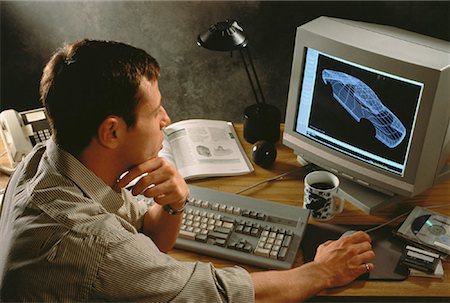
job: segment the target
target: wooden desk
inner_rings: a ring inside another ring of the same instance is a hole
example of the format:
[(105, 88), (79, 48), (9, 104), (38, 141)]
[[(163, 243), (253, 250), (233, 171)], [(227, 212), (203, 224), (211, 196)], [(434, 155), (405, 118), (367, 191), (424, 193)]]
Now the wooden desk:
[[(323, 291), (311, 301), (359, 301), (366, 302), (383, 301), (408, 302), (422, 300), (429, 302), (434, 301), (450, 302), (450, 262), (444, 262), (445, 275), (443, 279), (438, 279), (411, 277), (401, 282), (363, 281), (356, 281), (347, 286)], [(380, 224), (410, 210), (416, 205), (427, 206), (446, 203), (450, 203), (450, 179), (439, 184), (423, 193), (400, 204), (393, 204), (374, 215), (368, 215), (347, 202), (343, 212), (327, 223), (340, 224)], [(191, 184), (228, 192), (235, 192), (262, 180), (276, 176), (299, 167), (292, 150), (278, 143), (277, 147), (278, 153), (276, 162), (270, 170), (256, 166), (253, 173), (243, 176), (214, 178), (188, 182)], [(243, 193), (248, 196), (302, 207), (304, 173), (299, 172), (288, 176), (281, 180), (265, 184)], [(235, 263), (198, 254), (175, 249), (169, 254), (180, 260), (213, 262), (217, 267), (235, 266)], [(235, 128), (248, 155), (250, 156), (251, 145), (242, 138), (242, 125), (236, 124)], [(238, 264), (251, 272), (261, 271), (264, 269), (246, 265)], [(0, 188), (4, 188), (9, 177), (1, 174), (0, 179)], [(450, 217), (450, 207), (438, 209), (438, 211)], [(302, 265), (302, 254), (299, 253), (295, 265)], [(5, 155), (0, 159), (0, 163), (4, 165), (9, 163)], [(4, 151), (3, 143), (0, 141), (0, 154)], [(393, 225), (396, 225), (404, 219), (401, 219)]]

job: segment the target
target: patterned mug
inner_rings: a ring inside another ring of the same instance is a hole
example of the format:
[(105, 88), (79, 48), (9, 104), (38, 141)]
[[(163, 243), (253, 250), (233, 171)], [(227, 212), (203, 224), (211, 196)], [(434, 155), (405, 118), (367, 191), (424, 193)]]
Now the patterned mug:
[(337, 214), (342, 213), (344, 206), (344, 200), (339, 191), (339, 181), (338, 177), (331, 173), (326, 171), (316, 171), (308, 174), (304, 180), (304, 201), (303, 208), (311, 210), (311, 215), (315, 220), (324, 221), (330, 220)]

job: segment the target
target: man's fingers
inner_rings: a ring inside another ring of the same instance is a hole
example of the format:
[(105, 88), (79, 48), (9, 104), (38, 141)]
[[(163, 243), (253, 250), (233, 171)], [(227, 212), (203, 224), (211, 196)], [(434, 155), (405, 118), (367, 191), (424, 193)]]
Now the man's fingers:
[(122, 178), (118, 180), (117, 187), (122, 188), (126, 186), (132, 181), (138, 177), (143, 175), (156, 169), (162, 165), (162, 158), (157, 157), (149, 160), (145, 162), (130, 168)]
[(374, 251), (372, 250), (368, 250), (361, 253), (357, 256), (358, 258), (358, 263), (365, 263), (370, 262), (374, 259), (375, 255)]
[(363, 264), (363, 268), (365, 272), (370, 272), (374, 270), (374, 264), (372, 263), (363, 263), (362, 266)]
[(357, 243), (364, 242), (366, 241), (371, 242), (371, 239), (369, 235), (365, 232), (361, 231), (358, 231), (346, 237), (339, 239), (340, 240), (343, 242), (352, 243)]

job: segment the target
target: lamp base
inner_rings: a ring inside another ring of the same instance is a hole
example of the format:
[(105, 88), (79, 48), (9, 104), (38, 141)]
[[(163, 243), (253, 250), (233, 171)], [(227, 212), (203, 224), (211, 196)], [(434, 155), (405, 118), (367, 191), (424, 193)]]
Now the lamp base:
[(257, 141), (263, 140), (275, 143), (279, 140), (280, 136), (280, 121), (281, 115), (280, 110), (276, 107), (272, 105), (268, 104), (253, 104), (253, 105), (246, 107), (244, 111), (244, 130), (243, 134), (246, 141), (253, 144)]

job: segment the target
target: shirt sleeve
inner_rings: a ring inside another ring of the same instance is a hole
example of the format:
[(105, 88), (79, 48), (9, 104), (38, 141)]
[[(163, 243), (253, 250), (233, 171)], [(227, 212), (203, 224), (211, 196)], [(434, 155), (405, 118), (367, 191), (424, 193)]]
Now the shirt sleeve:
[(137, 230), (141, 230), (143, 224), (144, 216), (147, 211), (149, 207), (144, 201), (138, 201), (131, 193), (131, 192), (125, 189), (122, 189), (122, 198), (124, 202), (122, 206), (118, 211), (117, 214), (124, 219), (134, 226)]
[(170, 256), (160, 252), (154, 243), (144, 235), (136, 234), (119, 243), (109, 244), (105, 254), (93, 287), (93, 300), (123, 301), (176, 302), (254, 302), (254, 293), (252, 283), (249, 273), (240, 267), (233, 267), (222, 269), (215, 268), (211, 263), (193, 262), (179, 262)]

